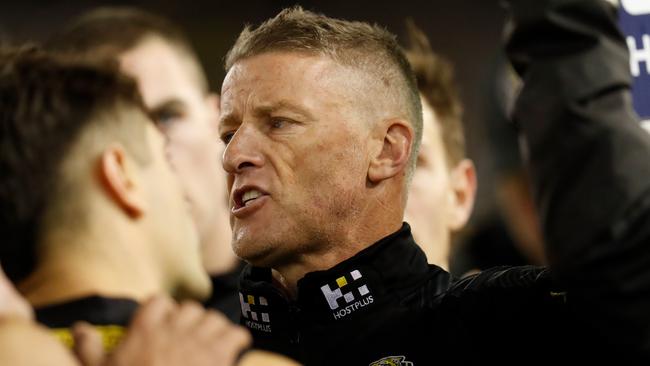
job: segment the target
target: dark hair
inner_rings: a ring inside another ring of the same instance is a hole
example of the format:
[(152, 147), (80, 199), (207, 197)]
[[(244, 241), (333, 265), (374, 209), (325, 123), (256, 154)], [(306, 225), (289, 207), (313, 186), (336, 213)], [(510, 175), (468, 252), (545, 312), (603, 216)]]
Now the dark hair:
[(201, 68), (199, 60), (190, 42), (181, 29), (171, 21), (161, 16), (134, 7), (100, 7), (83, 14), (77, 18), (69, 25), (65, 27), (46, 42), (46, 48), (51, 51), (62, 52), (99, 59), (114, 58), (125, 52), (130, 50), (147, 38), (153, 36), (159, 37), (181, 50), (191, 58), (197, 65), (201, 86), (207, 91), (207, 81)]
[(226, 57), (225, 66), (227, 72), (238, 60), (273, 51), (295, 51), (327, 56), (336, 62), (362, 71), (372, 76), (387, 93), (392, 93), (391, 98), (397, 101), (400, 110), (409, 120), (415, 132), (409, 174), (413, 169), (422, 134), (422, 114), (420, 100), (414, 75), (408, 62), (394, 35), (382, 27), (362, 22), (335, 19), (308, 11), (298, 6), (282, 10), (278, 15), (254, 29), (246, 27), (241, 33)]
[(456, 83), (455, 84), (453, 69), (450, 63), (442, 57), (434, 53), (426, 36), (410, 19), (407, 26), (409, 46), (405, 51), (416, 77), (418, 89), (435, 112), (441, 127), (443, 143), (447, 154), (447, 159), (451, 166), (458, 164), (465, 156), (465, 141), (463, 132), (462, 113), (462, 108)]
[(117, 118), (99, 118), (110, 113), (116, 113), (118, 107), (129, 106), (144, 112), (142, 101), (134, 82), (110, 68), (104, 68), (56, 57), (36, 49), (0, 49), (0, 169), (2, 175), (0, 189), (0, 262), (11, 281), (19, 281), (31, 273), (36, 265), (37, 245), (41, 232), (43, 219), (59, 188), (59, 171), (71, 148), (89, 125), (111, 123)]

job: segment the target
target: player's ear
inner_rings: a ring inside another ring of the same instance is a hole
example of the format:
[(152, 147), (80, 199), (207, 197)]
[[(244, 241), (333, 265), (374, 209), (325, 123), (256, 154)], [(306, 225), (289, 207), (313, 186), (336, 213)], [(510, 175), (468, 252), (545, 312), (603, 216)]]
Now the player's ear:
[(407, 168), (414, 138), (414, 132), (410, 124), (403, 120), (399, 119), (385, 121), (382, 131), (383, 140), (380, 147), (371, 158), (368, 173), (368, 178), (370, 182), (377, 183), (401, 173), (405, 173)]
[(451, 190), (450, 194), (451, 206), (449, 221), (449, 228), (453, 231), (461, 230), (467, 223), (473, 210), (477, 186), (476, 172), (475, 167), (472, 161), (468, 159), (464, 159), (454, 167), (450, 173), (450, 186)]
[(114, 143), (105, 149), (101, 154), (99, 166), (99, 173), (104, 187), (108, 195), (124, 212), (133, 217), (140, 217), (144, 212), (146, 207), (145, 202), (138, 178), (138, 171), (136, 168), (136, 164), (133, 160), (126, 152), (123, 146), (118, 143)]

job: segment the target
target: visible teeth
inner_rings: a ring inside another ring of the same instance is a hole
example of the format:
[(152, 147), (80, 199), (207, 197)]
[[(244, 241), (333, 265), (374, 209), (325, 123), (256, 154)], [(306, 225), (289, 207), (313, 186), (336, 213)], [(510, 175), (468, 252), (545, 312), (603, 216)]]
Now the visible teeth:
[(259, 191), (255, 190), (251, 190), (246, 192), (245, 192), (242, 197), (242, 201), (245, 205), (248, 201), (250, 201), (259, 197), (262, 195)]

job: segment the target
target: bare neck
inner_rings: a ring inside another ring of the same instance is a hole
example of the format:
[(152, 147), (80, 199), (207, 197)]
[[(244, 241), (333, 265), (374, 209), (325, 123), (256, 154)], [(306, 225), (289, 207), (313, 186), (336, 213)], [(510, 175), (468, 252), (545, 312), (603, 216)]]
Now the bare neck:
[[(140, 253), (118, 253), (114, 248), (126, 248), (118, 237), (110, 239), (116, 239), (110, 243), (103, 243), (104, 238), (87, 236), (72, 238), (68, 236), (53, 235), (47, 244), (51, 248), (57, 247), (68, 248), (69, 250), (50, 251), (45, 255), (36, 269), (28, 278), (18, 284), (18, 289), (28, 300), (34, 306), (41, 306), (65, 301), (81, 297), (95, 295), (126, 298), (140, 301), (154, 294), (166, 291), (160, 278), (147, 263), (139, 259)], [(112, 252), (97, 248), (111, 248)], [(90, 247), (88, 243), (92, 243), (92, 249), (84, 249)]]
[(324, 246), (323, 250), (301, 255), (299, 259), (282, 265), (275, 266), (274, 277), (288, 293), (291, 298), (297, 298), (297, 282), (308, 273), (329, 269), (346, 260), (385, 237), (399, 230), (402, 224), (401, 215), (390, 215), (385, 211), (373, 210), (377, 215), (373, 215), (366, 220), (357, 224), (346, 223), (347, 231), (342, 231), (333, 236), (336, 241)]
[(445, 245), (441, 245), (438, 247), (433, 247), (422, 248), (427, 258), (428, 263), (436, 265), (448, 271), (449, 271), (449, 258), (450, 248), (449, 244)]

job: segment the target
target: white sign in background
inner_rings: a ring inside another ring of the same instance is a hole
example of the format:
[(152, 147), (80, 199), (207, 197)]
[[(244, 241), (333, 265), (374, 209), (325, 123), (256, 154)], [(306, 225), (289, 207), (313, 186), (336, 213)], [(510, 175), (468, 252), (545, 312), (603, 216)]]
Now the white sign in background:
[(630, 71), (635, 80), (635, 85), (633, 92), (635, 103), (635, 108), (642, 118), (641, 126), (650, 133), (650, 101), (648, 100), (650, 80), (650, 35), (648, 31), (650, 28), (650, 0), (621, 0), (620, 5), (622, 8), (620, 14), (621, 28), (625, 34), (628, 47), (630, 54)]
[(650, 14), (650, 0), (621, 0), (621, 4), (624, 9), (628, 13), (632, 15), (639, 15)]

